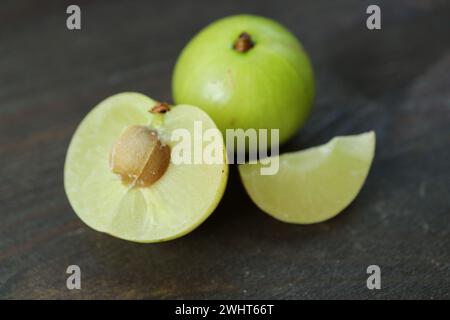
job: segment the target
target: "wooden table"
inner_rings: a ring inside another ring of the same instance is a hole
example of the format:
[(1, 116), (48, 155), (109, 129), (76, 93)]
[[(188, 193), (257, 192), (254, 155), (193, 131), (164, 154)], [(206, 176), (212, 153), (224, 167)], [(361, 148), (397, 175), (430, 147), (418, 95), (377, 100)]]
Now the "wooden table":
[[(76, 298), (247, 298), (304, 299), (327, 298), (419, 298), (434, 299), (450, 297), (450, 3), (446, 1), (405, 0), (401, 1), (296, 1), (209, 2), (140, 1), (76, 1), (82, 11), (82, 31), (69, 31), (66, 27), (66, 3), (59, 1), (29, 1), (1, 1), (0, 10), (0, 298)], [(372, 170), (360, 195), (341, 215), (324, 223), (309, 226), (291, 225), (278, 222), (262, 212), (251, 202), (240, 183), (236, 168), (232, 168), (228, 188), (220, 206), (202, 226), (187, 236), (167, 243), (142, 245), (124, 241), (93, 231), (81, 222), (70, 207), (63, 188), (63, 165), (68, 144), (77, 125), (90, 109), (105, 97), (121, 91), (139, 91), (157, 99), (171, 101), (171, 73), (179, 51), (199, 29), (220, 17), (241, 12), (260, 14), (274, 18), (289, 27), (301, 40), (311, 56), (317, 79), (317, 98), (312, 116), (306, 126), (282, 151), (296, 150), (324, 143), (334, 136), (375, 130), (377, 134), (377, 153)], [(369, 4), (379, 4), (382, 11), (382, 30), (366, 29), (366, 9)], [(82, 290), (66, 289), (66, 267), (73, 264), (80, 265), (82, 272)], [(381, 267), (382, 290), (367, 290), (367, 267), (373, 264)]]

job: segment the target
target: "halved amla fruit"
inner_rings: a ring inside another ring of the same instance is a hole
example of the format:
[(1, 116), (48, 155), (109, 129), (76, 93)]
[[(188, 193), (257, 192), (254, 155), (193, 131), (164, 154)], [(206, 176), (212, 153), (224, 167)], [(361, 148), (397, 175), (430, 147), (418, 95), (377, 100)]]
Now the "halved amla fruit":
[[(171, 150), (179, 143), (171, 137), (178, 128), (193, 136), (196, 125), (200, 124), (203, 130), (216, 129), (216, 125), (206, 113), (197, 107), (186, 105), (181, 105), (171, 108), (166, 104), (158, 103), (142, 94), (134, 93), (122, 93), (111, 97), (103, 101), (90, 112), (81, 123), (74, 134), (67, 153), (64, 172), (64, 181), (66, 193), (75, 212), (88, 225), (94, 229), (127, 240), (139, 242), (156, 242), (176, 238), (188, 233), (203, 222), (217, 206), (224, 192), (228, 175), (225, 146), (221, 135), (215, 146), (224, 161), (211, 163), (173, 163)], [(200, 139), (200, 149), (206, 142)]]
[(258, 207), (278, 220), (291, 223), (308, 224), (322, 222), (335, 216), (350, 204), (355, 198), (364, 184), (373, 160), (375, 148), (375, 132), (362, 133), (364, 134), (336, 137), (324, 145), (297, 152), (284, 154), (271, 161), (279, 160), (279, 171), (273, 175), (261, 175), (261, 169), (264, 165), (259, 162), (255, 164), (244, 164), (239, 166), (240, 176), (249, 195)]

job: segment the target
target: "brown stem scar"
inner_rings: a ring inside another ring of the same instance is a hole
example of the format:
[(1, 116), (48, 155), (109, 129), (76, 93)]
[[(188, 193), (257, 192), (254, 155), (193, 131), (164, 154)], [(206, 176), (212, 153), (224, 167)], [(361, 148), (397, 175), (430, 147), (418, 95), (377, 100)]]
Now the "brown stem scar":
[(168, 103), (162, 102), (161, 103), (157, 103), (151, 110), (150, 108), (150, 112), (155, 113), (162, 113), (162, 114), (167, 112), (170, 111), (170, 107)]
[(246, 32), (242, 32), (234, 44), (234, 46), (233, 46), (236, 51), (244, 53), (251, 49), (255, 44), (252, 40), (250, 34), (249, 34)]

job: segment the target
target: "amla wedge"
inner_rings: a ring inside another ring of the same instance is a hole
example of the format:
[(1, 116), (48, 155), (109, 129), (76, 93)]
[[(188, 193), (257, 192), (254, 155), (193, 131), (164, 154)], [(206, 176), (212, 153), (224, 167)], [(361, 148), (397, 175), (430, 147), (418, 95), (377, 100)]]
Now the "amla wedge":
[(219, 147), (224, 157), (223, 163), (205, 164), (174, 164), (170, 159), (170, 151), (176, 143), (170, 138), (173, 131), (182, 128), (193, 134), (195, 122), (201, 122), (203, 129), (216, 128), (215, 124), (205, 112), (195, 106), (179, 105), (167, 110), (158, 110), (149, 112), (157, 103), (144, 95), (136, 93), (123, 93), (111, 97), (103, 101), (88, 114), (76, 130), (67, 153), (64, 172), (64, 182), (66, 193), (75, 212), (88, 225), (94, 229), (124, 239), (139, 242), (154, 242), (177, 238), (191, 231), (205, 220), (216, 207), (222, 196), (225, 188), (228, 174), (225, 146), (220, 135)]
[(366, 179), (374, 156), (375, 146), (375, 132), (362, 133), (364, 134), (339, 137), (334, 138), (326, 144), (298, 152), (289, 153), (279, 156), (279, 171), (273, 175), (260, 175), (261, 163), (239, 165), (240, 176), (249, 195), (258, 207), (275, 218), (290, 223), (308, 224), (320, 222), (334, 217), (350, 204), (358, 194)]

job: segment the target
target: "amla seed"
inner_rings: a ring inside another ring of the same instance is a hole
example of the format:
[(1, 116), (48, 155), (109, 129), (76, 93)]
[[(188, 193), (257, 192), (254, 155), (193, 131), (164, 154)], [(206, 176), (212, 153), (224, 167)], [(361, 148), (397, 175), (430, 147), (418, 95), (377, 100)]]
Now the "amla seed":
[(158, 137), (157, 133), (144, 126), (134, 125), (126, 128), (115, 143), (112, 150), (110, 161), (112, 171), (120, 176), (123, 182), (127, 185), (131, 185), (141, 187), (146, 187), (151, 185), (164, 175), (170, 161), (170, 147), (166, 145), (162, 145)]

